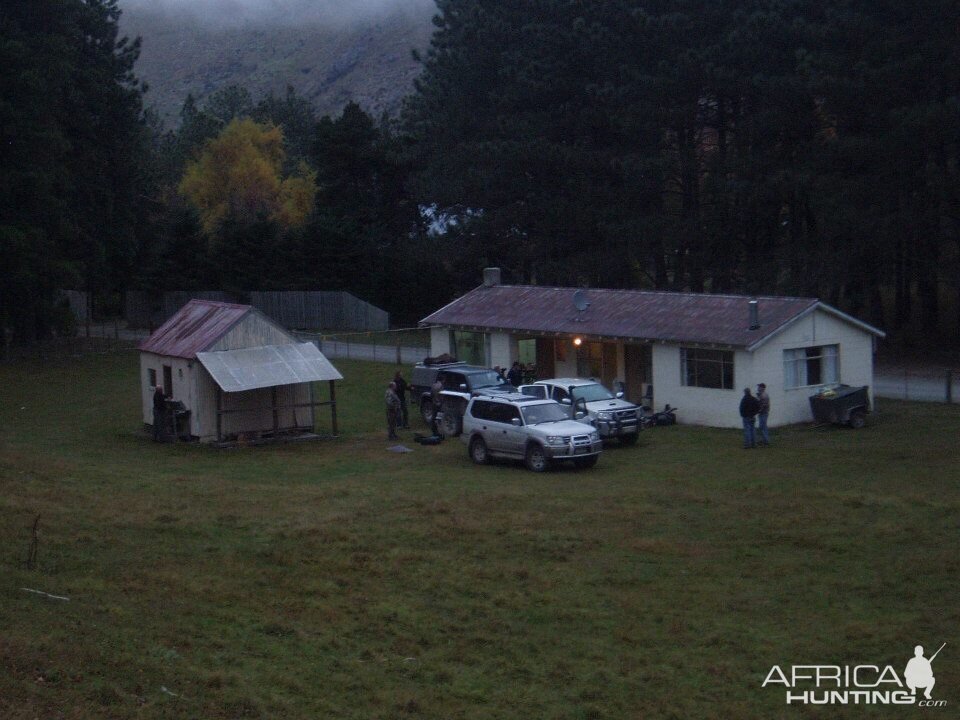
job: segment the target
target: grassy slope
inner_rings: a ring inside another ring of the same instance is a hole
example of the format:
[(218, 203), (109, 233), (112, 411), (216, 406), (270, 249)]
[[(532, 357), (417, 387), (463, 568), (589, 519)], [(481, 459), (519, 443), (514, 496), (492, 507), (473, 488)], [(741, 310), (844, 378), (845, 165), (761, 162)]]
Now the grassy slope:
[[(865, 431), (792, 429), (778, 433), (774, 449), (744, 453), (735, 432), (681, 427), (649, 430), (634, 449), (609, 448), (594, 471), (532, 475), (518, 466), (473, 467), (459, 441), (402, 455), (388, 453), (381, 424), (382, 383), (394, 370), (386, 365), (338, 362), (347, 379), (339, 388), (344, 435), (337, 441), (224, 451), (192, 446), (155, 446), (138, 429), (137, 360), (130, 351), (33, 368), (25, 364), (0, 367), (0, 712), (3, 718), (64, 717), (423, 717), (450, 718), (796, 717), (779, 691), (759, 686), (772, 663), (889, 662), (901, 671), (915, 644), (950, 642), (937, 664), (937, 695), (955, 700), (960, 681), (954, 646), (960, 591), (957, 408), (890, 403)], [(22, 569), (34, 515), (41, 515), (39, 570)], [(67, 604), (24, 593), (22, 586), (70, 596)], [(863, 707), (831, 710), (831, 717), (864, 717)]]

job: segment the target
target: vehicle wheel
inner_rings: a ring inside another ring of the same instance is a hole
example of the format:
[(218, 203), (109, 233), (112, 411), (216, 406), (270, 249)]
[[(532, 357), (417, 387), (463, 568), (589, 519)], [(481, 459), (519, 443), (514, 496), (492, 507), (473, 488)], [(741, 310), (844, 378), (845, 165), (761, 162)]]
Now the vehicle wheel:
[(442, 413), (440, 425), (441, 430), (446, 437), (458, 437), (462, 432), (462, 418), (457, 415), (455, 411), (451, 410), (446, 410)]
[(633, 433), (625, 434), (620, 436), (620, 441), (621, 445), (626, 446), (631, 446), (636, 444), (639, 436), (639, 432)]
[(549, 462), (544, 451), (543, 447), (535, 443), (531, 443), (527, 449), (525, 457), (525, 464), (528, 469), (533, 472), (544, 472), (549, 466)]
[(574, 464), (577, 469), (588, 469), (594, 467), (599, 459), (599, 455), (592, 455), (592, 456), (574, 459)]
[(482, 437), (477, 436), (472, 438), (468, 448), (470, 457), (475, 464), (482, 465), (487, 464), (490, 458), (486, 444)]
[(421, 400), (420, 407), (420, 413), (421, 417), (428, 426), (431, 426), (433, 422), (434, 412), (434, 406), (432, 401), (429, 397)]
[(850, 414), (849, 425), (852, 429), (860, 429), (864, 427), (866, 423), (865, 414), (861, 411), (856, 411)]

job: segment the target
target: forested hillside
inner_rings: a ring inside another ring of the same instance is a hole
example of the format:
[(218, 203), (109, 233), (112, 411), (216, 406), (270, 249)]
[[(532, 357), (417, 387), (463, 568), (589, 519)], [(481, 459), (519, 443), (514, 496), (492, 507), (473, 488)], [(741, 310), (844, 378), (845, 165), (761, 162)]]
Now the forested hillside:
[[(0, 21), (0, 109), (3, 136), (0, 193), (0, 293), (4, 326), (22, 341), (45, 337), (56, 327), (55, 287), (90, 289), (109, 308), (128, 289), (345, 289), (390, 311), (395, 322), (411, 323), (477, 283), (482, 266), (499, 265), (510, 282), (818, 296), (891, 332), (899, 341), (958, 342), (960, 335), (960, 37), (953, 1), (927, 0), (907, 4), (884, 0), (584, 0), (437, 0), (434, 34), (419, 66), (421, 73), (397, 114), (388, 120), (360, 104), (331, 105), (325, 117), (301, 79), (310, 73), (278, 62), (267, 84), (257, 69), (232, 85), (226, 73), (196, 96), (187, 94), (174, 126), (159, 127), (142, 108), (138, 43), (119, 39), (116, 0), (12, 0)], [(261, 49), (279, 48), (295, 29), (272, 24), (257, 29)], [(223, 42), (207, 49), (228, 56), (231, 69), (245, 68), (244, 49)], [(388, 0), (369, 0), (368, 10), (396, 6)]]

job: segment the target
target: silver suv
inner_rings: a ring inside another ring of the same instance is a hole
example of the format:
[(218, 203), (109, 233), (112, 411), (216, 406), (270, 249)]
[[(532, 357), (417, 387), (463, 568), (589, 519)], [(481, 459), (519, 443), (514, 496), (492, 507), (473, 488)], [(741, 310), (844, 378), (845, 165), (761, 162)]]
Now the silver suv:
[(642, 412), (640, 407), (623, 399), (623, 392), (614, 394), (592, 379), (572, 378), (555, 378), (536, 382), (519, 388), (522, 393), (535, 397), (552, 399), (562, 404), (565, 408), (569, 417), (575, 417), (596, 427), (604, 440), (615, 438), (625, 445), (631, 445), (637, 442)]
[(485, 464), (493, 457), (522, 459), (531, 471), (542, 472), (556, 462), (570, 460), (579, 468), (588, 468), (595, 465), (602, 449), (602, 442), (596, 429), (570, 418), (568, 411), (553, 400), (541, 399), (515, 393), (500, 395), (482, 395), (471, 398), (464, 414), (461, 439), (467, 445), (470, 458), (477, 464)]

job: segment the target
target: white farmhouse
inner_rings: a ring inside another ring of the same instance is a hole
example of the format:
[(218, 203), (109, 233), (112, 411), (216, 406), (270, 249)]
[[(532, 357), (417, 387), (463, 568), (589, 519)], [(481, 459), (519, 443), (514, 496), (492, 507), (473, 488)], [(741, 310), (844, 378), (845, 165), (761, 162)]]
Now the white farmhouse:
[[(293, 430), (313, 432), (317, 406), (330, 406), (333, 431), (336, 435), (336, 407), (334, 381), (343, 377), (313, 344), (301, 342), (272, 320), (251, 306), (194, 299), (185, 305), (140, 345), (140, 381), (144, 425), (153, 425), (153, 389), (160, 384), (166, 397), (184, 411), (176, 435), (207, 442), (223, 441), (242, 437), (251, 438), (274, 437)], [(321, 402), (315, 397), (314, 383), (318, 381), (329, 382), (329, 399)]]
[(484, 271), (484, 284), (423, 319), (420, 324), (431, 328), (431, 355), (448, 353), (468, 362), (509, 368), (515, 361), (536, 366), (538, 377), (593, 376), (609, 387), (622, 382), (628, 399), (659, 408), (667, 404), (679, 408), (678, 421), (718, 427), (741, 427), (738, 408), (743, 389), (765, 383), (771, 399), (771, 427), (811, 420), (809, 397), (822, 387), (839, 383), (872, 387), (875, 341), (885, 333), (814, 298), (746, 296), (624, 290), (501, 285), (496, 267)]

